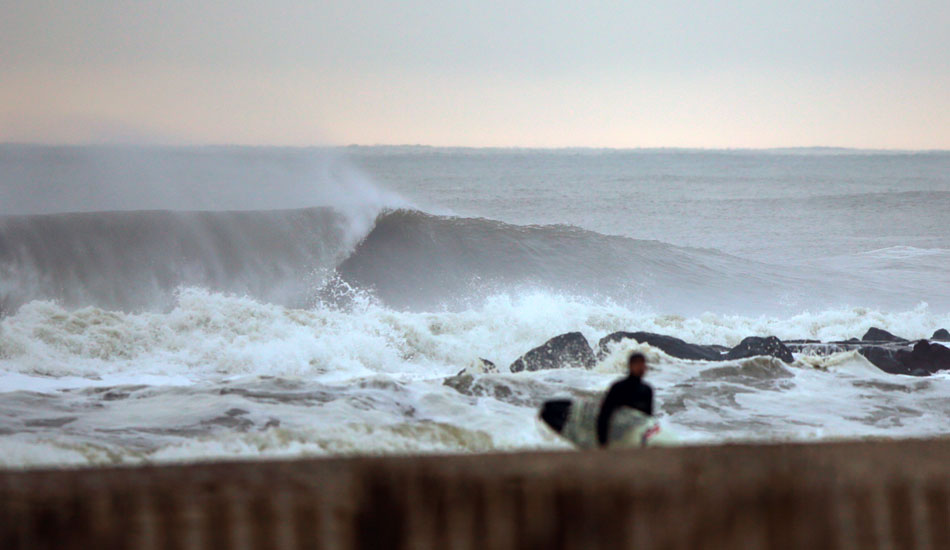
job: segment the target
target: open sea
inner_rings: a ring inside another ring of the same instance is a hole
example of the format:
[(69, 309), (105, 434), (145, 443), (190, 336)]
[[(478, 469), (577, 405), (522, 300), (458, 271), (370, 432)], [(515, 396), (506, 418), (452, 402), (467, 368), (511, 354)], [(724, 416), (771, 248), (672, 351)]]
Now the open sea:
[[(659, 419), (686, 443), (938, 436), (950, 433), (950, 371), (923, 378), (885, 374), (855, 352), (797, 357), (790, 365), (766, 357), (713, 363), (673, 359), (659, 350), (629, 341), (611, 349), (591, 371), (579, 367), (511, 374), (507, 366), (528, 350), (563, 332), (581, 331), (592, 344), (615, 330), (658, 332), (702, 344), (734, 345), (749, 335), (830, 341), (859, 337), (873, 325), (910, 339), (929, 338), (938, 328), (950, 328), (950, 152), (884, 152), (817, 148), (761, 151), (451, 149), (420, 147), (270, 148), (0, 145), (0, 467), (119, 464), (257, 457), (436, 452), (479, 452), (568, 447), (535, 418), (542, 400), (600, 392), (622, 374), (625, 355), (635, 348), (649, 357)], [(499, 373), (479, 374), (463, 392), (444, 381), (464, 368), (476, 373), (480, 357), (498, 364)]]

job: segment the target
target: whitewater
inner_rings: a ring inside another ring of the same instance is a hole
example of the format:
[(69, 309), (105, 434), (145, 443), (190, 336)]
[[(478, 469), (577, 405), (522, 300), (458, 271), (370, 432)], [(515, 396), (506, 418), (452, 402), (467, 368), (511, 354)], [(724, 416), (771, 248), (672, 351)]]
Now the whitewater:
[[(567, 447), (536, 420), (537, 406), (547, 398), (594, 395), (622, 373), (625, 355), (636, 349), (649, 358), (659, 418), (688, 443), (940, 436), (950, 432), (950, 373), (922, 378), (885, 374), (855, 352), (796, 357), (793, 364), (763, 357), (716, 363), (675, 359), (648, 345), (624, 340), (593, 367), (510, 373), (507, 365), (555, 335), (578, 330), (592, 343), (617, 330), (658, 332), (702, 344), (734, 345), (749, 335), (829, 341), (859, 337), (872, 325), (911, 339), (929, 338), (937, 328), (950, 328), (950, 153), (833, 150), (729, 151), (482, 150), (393, 147), (310, 149), (211, 147), (58, 147), (2, 145), (0, 149), (0, 466), (95, 465), (259, 457), (435, 452), (482, 452)], [(461, 370), (473, 376), (468, 386), (451, 382)], [(482, 358), (497, 364), (498, 372), (484, 372)]]

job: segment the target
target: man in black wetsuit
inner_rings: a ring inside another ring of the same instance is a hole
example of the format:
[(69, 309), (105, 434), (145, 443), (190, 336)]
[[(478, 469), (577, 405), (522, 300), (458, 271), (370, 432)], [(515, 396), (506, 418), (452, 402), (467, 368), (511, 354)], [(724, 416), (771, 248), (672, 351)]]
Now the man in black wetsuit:
[(645, 357), (638, 353), (632, 353), (628, 360), (628, 368), (629, 376), (614, 383), (608, 392), (597, 419), (597, 435), (600, 446), (606, 446), (608, 430), (611, 417), (615, 410), (620, 407), (627, 406), (641, 411), (647, 415), (653, 415), (653, 389), (641, 381), (647, 369)]

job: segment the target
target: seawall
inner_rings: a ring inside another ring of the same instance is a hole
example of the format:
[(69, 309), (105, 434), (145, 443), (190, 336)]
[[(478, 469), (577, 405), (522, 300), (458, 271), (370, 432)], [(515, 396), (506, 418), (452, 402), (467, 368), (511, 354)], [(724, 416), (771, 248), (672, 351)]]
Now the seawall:
[(553, 453), (322, 459), (66, 470), (0, 472), (0, 549), (80, 548), (179, 549), (429, 548), (436, 549), (528, 548), (622, 548), (865, 549), (950, 549), (950, 440), (690, 447), (617, 452)]

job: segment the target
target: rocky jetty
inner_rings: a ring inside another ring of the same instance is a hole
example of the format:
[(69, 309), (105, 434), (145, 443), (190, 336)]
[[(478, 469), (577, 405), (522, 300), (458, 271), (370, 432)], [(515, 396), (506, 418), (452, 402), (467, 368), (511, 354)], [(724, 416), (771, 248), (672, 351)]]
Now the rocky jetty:
[(510, 372), (532, 371), (570, 367), (592, 368), (596, 362), (593, 352), (586, 338), (579, 332), (571, 332), (554, 337), (540, 346), (529, 351), (510, 365)]
[(757, 356), (770, 356), (778, 358), (787, 363), (793, 362), (792, 352), (776, 336), (760, 337), (751, 336), (745, 339), (738, 345), (732, 348), (716, 345), (704, 345), (689, 343), (677, 338), (665, 335), (645, 332), (615, 332), (601, 339), (598, 344), (598, 355), (603, 358), (608, 354), (610, 345), (623, 340), (630, 339), (658, 348), (671, 357), (690, 360), (713, 361), (733, 360)]
[[(909, 340), (872, 326), (861, 338), (826, 342), (811, 339), (781, 340), (775, 336), (749, 336), (732, 348), (726, 346), (694, 344), (672, 336), (648, 332), (617, 331), (602, 338), (598, 341), (596, 357), (587, 340), (579, 331), (558, 335), (521, 356), (508, 369), (513, 373), (564, 368), (592, 368), (598, 360), (608, 356), (613, 346), (625, 340), (631, 340), (657, 348), (673, 358), (697, 361), (731, 361), (760, 356), (774, 357), (786, 363), (794, 362), (794, 354), (823, 356), (855, 350), (876, 367), (885, 372), (898, 375), (927, 376), (937, 372), (950, 369), (950, 347), (936, 342), (950, 340), (950, 333), (945, 329), (938, 329), (930, 340)], [(464, 393), (475, 395), (491, 395), (501, 390), (478, 383), (477, 378), (483, 374), (497, 374), (498, 370), (492, 362), (485, 359), (479, 359), (454, 376), (446, 380), (446, 384)]]

